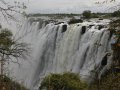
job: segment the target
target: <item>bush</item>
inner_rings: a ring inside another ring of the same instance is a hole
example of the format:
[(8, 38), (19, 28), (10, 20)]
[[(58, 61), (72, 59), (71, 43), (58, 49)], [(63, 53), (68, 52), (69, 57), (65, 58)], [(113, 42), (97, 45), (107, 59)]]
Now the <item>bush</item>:
[(86, 83), (81, 81), (79, 77), (79, 75), (72, 73), (66, 72), (68, 73), (58, 74), (51, 74), (45, 77), (42, 82), (40, 87), (39, 90), (46, 88), (48, 90), (86, 90), (87, 88), (87, 84)]
[(21, 85), (18, 83), (14, 81), (8, 77), (4, 75), (0, 75), (0, 90), (29, 90), (27, 89), (22, 85)]

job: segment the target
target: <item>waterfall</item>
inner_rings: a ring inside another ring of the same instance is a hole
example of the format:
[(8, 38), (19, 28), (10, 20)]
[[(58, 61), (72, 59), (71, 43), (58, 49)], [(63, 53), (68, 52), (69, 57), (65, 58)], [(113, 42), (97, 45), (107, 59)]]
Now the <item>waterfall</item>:
[[(39, 87), (40, 83), (41, 80), (47, 75), (51, 73), (55, 73), (70, 72), (78, 73), (81, 77), (82, 78), (90, 78), (91, 72), (91, 70), (93, 70), (98, 66), (99, 68), (100, 63), (106, 52), (111, 52), (110, 45), (110, 33), (107, 29), (106, 27), (99, 29), (99, 25), (107, 25), (109, 21), (108, 20), (104, 20), (99, 22), (94, 21), (90, 22), (84, 21), (86, 22), (81, 23), (68, 25), (67, 23), (56, 24), (48, 22), (46, 24), (46, 21), (42, 20), (36, 21), (26, 20), (23, 25), (21, 29), (17, 35), (17, 39), (19, 39), (29, 44), (32, 50), (30, 54), (30, 57), (28, 57), (28, 60), (22, 61), (20, 61), (21, 65), (20, 67), (17, 67), (17, 69), (13, 70), (15, 76), (21, 80), (22, 78), (25, 82), (23, 83), (27, 83), (28, 87), (32, 88), (31, 89), (31, 90), (35, 90)], [(66, 31), (65, 29), (63, 33), (63, 25), (66, 25)]]

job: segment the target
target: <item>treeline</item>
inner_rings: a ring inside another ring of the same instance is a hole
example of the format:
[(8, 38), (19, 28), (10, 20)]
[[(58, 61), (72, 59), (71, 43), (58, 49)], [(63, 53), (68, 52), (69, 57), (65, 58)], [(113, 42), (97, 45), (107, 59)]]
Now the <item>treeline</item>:
[(83, 18), (88, 18), (86, 19), (95, 18), (107, 18), (120, 17), (120, 11), (119, 10), (115, 11), (112, 13), (98, 13), (100, 12), (96, 13), (93, 13), (89, 10), (87, 10), (83, 12), (82, 15)]
[(85, 10), (85, 12), (84, 10), (82, 14), (78, 14), (70, 13), (72, 14), (63, 13), (49, 14), (43, 14), (39, 13), (33, 14), (29, 14), (26, 16), (31, 17), (35, 17), (46, 16), (50, 17), (59, 18), (67, 17), (74, 18), (74, 16), (78, 16), (89, 19), (90, 18), (109, 18), (116, 17), (120, 17), (120, 11), (119, 10), (115, 11), (112, 13), (103, 13), (99, 12), (95, 13), (96, 12), (92, 12), (89, 10)]
[(70, 17), (75, 16), (79, 16), (81, 14), (76, 14), (70, 13), (72, 14), (62, 13), (50, 14), (45, 14), (37, 13), (35, 14), (31, 14), (27, 15), (30, 17), (33, 16), (33, 17), (46, 16), (50, 16), (48, 17), (56, 16), (60, 16), (67, 17), (65, 16)]

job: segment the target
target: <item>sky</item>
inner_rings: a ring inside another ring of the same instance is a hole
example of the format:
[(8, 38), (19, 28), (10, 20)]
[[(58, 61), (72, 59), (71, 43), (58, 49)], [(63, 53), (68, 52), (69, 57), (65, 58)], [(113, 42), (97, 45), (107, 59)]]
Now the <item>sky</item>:
[[(115, 6), (113, 5), (115, 5), (120, 3), (120, 0), (116, 0), (116, 2), (104, 4), (95, 4), (95, 2), (100, 1), (102, 2), (104, 0), (16, 0), (18, 1), (25, 2), (27, 6), (28, 7), (26, 11), (29, 13), (81, 13), (85, 10), (90, 10), (94, 12), (108, 12), (113, 10), (111, 9), (108, 8)], [(13, 0), (6, 0), (10, 2), (15, 1)]]

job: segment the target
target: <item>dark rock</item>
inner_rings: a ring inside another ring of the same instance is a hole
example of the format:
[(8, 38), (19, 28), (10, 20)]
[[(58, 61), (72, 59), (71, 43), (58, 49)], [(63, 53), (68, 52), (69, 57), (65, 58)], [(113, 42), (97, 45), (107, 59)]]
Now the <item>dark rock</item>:
[(89, 25), (89, 29), (90, 28), (95, 25)]
[(89, 19), (88, 22), (91, 22)]
[(48, 24), (50, 23), (47, 21), (45, 21), (45, 26)]
[(86, 26), (82, 26), (81, 30), (82, 28), (81, 34), (84, 34), (86, 31)]
[(103, 58), (101, 62), (101, 66), (103, 66), (107, 65), (107, 58), (108, 54), (106, 54)]
[(67, 29), (67, 25), (63, 25), (62, 27), (62, 31), (60, 32), (64, 33)]
[(110, 31), (110, 37), (109, 38), (111, 39), (114, 33), (113, 31)]
[(83, 20), (81, 19), (72, 19), (67, 23), (70, 24), (81, 23), (83, 23)]
[(101, 18), (99, 18), (99, 20), (104, 20)]
[(54, 24), (56, 25), (58, 25), (65, 22), (58, 22), (56, 23)]
[(102, 25), (98, 25), (98, 30), (100, 30), (105, 27)]
[(0, 28), (2, 28), (2, 25), (0, 25)]

